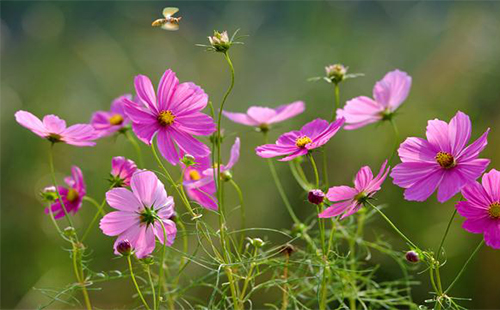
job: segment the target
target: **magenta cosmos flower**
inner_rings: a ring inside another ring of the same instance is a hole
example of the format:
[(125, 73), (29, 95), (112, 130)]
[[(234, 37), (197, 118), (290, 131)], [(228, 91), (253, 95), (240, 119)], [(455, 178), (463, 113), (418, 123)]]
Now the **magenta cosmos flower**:
[(134, 161), (121, 156), (117, 156), (112, 159), (112, 166), (110, 174), (111, 176), (110, 180), (113, 185), (117, 187), (129, 186), (132, 175), (137, 171), (137, 167)]
[(114, 100), (111, 105), (110, 111), (98, 111), (94, 113), (91, 120), (91, 124), (98, 134), (100, 138), (101, 137), (109, 136), (122, 129), (128, 124), (130, 123), (130, 119), (128, 117), (125, 113), (124, 109), (124, 105), (125, 99), (132, 101), (132, 95), (124, 95)]
[[(184, 184), (185, 188), (191, 193), (190, 197), (194, 200), (200, 203), (204, 207), (215, 210), (217, 209), (217, 200), (212, 197), (215, 192), (215, 185), (214, 174), (217, 173), (217, 169), (216, 165), (211, 165), (209, 157), (201, 158), (199, 165), (192, 166), (190, 171), (186, 171)], [(240, 139), (236, 138), (230, 153), (230, 158), (227, 165), (221, 164), (219, 169), (222, 176), (223, 175), (232, 169), (239, 159), (240, 153)]]
[(192, 136), (213, 134), (216, 128), (212, 118), (200, 112), (207, 105), (208, 97), (201, 88), (190, 82), (180, 84), (174, 72), (167, 70), (161, 78), (156, 96), (153, 86), (148, 77), (140, 75), (135, 78), (135, 87), (140, 105), (125, 98), (125, 111), (132, 121), (132, 127), (136, 135), (145, 143), (151, 144), (153, 137), (157, 134), (158, 147), (160, 152), (171, 164), (176, 165), (182, 157), (183, 153), (191, 154), (195, 157), (206, 157), (210, 152), (208, 147)]
[(309, 151), (320, 147), (329, 141), (341, 127), (344, 123), (344, 119), (341, 118), (330, 124), (326, 121), (321, 119), (317, 119), (308, 123), (302, 127), (300, 131), (292, 131), (284, 134), (279, 137), (275, 144), (268, 144), (257, 147), (256, 150), (257, 155), (264, 158), (268, 158), (280, 156), (286, 156), (279, 161), (288, 161), (299, 156), (306, 155)]
[(236, 113), (223, 111), (223, 114), (232, 121), (238, 123), (249, 126), (258, 127), (263, 131), (267, 131), (270, 125), (286, 120), (302, 113), (306, 109), (303, 101), (297, 101), (289, 104), (281, 105), (274, 109), (266, 107), (253, 106), (248, 109), (246, 113)]
[(65, 216), (65, 212), (61, 204), (61, 200), (67, 212), (75, 214), (82, 206), (82, 200), (86, 193), (86, 185), (85, 185), (82, 173), (79, 167), (73, 165), (72, 170), (72, 175), (64, 179), (67, 187), (62, 186), (58, 186), (58, 189), (61, 199), (57, 199), (49, 208), (44, 209), (46, 214), (53, 213), (56, 220)]
[(354, 181), (354, 187), (344, 186), (338, 186), (330, 188), (326, 196), (328, 200), (335, 203), (319, 214), (319, 218), (329, 218), (343, 214), (340, 219), (342, 219), (355, 213), (360, 209), (365, 201), (373, 197), (376, 192), (380, 190), (382, 184), (386, 178), (390, 169), (387, 165), (387, 159), (381, 167), (378, 174), (374, 179), (371, 169), (367, 166), (362, 167), (357, 174)]
[(42, 121), (38, 118), (29, 112), (20, 110), (15, 113), (15, 117), (17, 122), (24, 127), (27, 128), (37, 135), (50, 141), (53, 143), (62, 142), (77, 146), (94, 146), (96, 142), (91, 142), (99, 137), (98, 136), (91, 125), (85, 124), (76, 124), (66, 128), (66, 122), (55, 115), (45, 115)]
[(348, 101), (343, 109), (337, 109), (337, 117), (344, 117), (346, 120), (346, 125), (344, 128), (348, 130), (356, 129), (381, 120), (389, 119), (399, 106), (404, 102), (408, 95), (410, 90), (412, 80), (410, 76), (406, 73), (398, 70), (394, 70), (386, 74), (383, 79), (375, 84), (373, 91), (373, 99), (365, 96), (360, 96)]
[[(119, 254), (117, 246), (121, 241), (128, 240), (135, 250), (135, 253), (138, 258), (143, 258), (152, 253), (155, 247), (155, 241), (157, 237), (160, 242), (169, 246), (172, 245), (176, 235), (176, 226), (174, 222), (169, 219), (174, 213), (174, 203), (173, 198), (167, 195), (164, 185), (160, 182), (155, 174), (149, 171), (139, 171), (132, 176), (130, 184), (132, 192), (125, 188), (114, 188), (106, 193), (106, 200), (111, 207), (118, 210), (107, 214), (100, 220), (100, 227), (104, 234), (111, 236), (119, 236), (114, 244), (115, 254)], [(164, 232), (160, 221), (162, 221), (166, 232), (166, 238), (164, 238)]]
[(476, 141), (466, 147), (471, 135), (471, 121), (467, 115), (459, 111), (452, 119), (449, 124), (437, 119), (428, 121), (426, 134), (427, 140), (414, 137), (407, 138), (401, 145), (398, 152), (402, 162), (392, 169), (391, 175), (394, 184), (406, 189), (404, 195), (406, 200), (415, 201), (424, 201), (438, 188), (437, 198), (439, 202), (445, 202), (459, 192), (464, 185), (477, 179), (483, 173), (490, 162), (488, 159), (478, 159), (479, 154), (486, 146), (489, 129)]
[(487, 245), (496, 249), (500, 249), (500, 172), (494, 169), (482, 176), (482, 185), (477, 182), (472, 182), (468, 184), (462, 189), (462, 193), (466, 201), (459, 201), (456, 206), (458, 213), (467, 218), (463, 224), (464, 229), (472, 233), (480, 233), (484, 234), (484, 239)]

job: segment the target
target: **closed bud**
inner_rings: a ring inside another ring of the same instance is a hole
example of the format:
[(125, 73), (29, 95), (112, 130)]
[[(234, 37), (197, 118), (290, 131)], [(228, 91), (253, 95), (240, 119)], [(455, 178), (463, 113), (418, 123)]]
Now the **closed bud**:
[(416, 263), (419, 262), (420, 259), (418, 253), (414, 251), (408, 251), (405, 255), (406, 260), (412, 263)]
[(128, 256), (131, 255), (132, 251), (132, 246), (130, 242), (126, 239), (124, 240), (119, 242), (116, 247), (117, 252), (124, 256)]
[(249, 241), (251, 245), (257, 248), (261, 248), (265, 243), (262, 239), (258, 238), (248, 238)]
[(216, 31), (214, 31), (214, 35), (208, 37), (210, 43), (214, 50), (218, 52), (222, 52), (225, 53), (230, 48), (231, 44), (227, 31), (220, 32)]
[(325, 195), (322, 190), (318, 189), (312, 189), (314, 190), (310, 190), (308, 194), (308, 201), (313, 204), (319, 205), (320, 204), (324, 201)]
[(70, 239), (73, 239), (76, 235), (76, 231), (74, 227), (68, 226), (70, 227), (66, 227), (63, 232), (66, 237)]
[(333, 64), (335, 65), (330, 65), (326, 67), (325, 68), (327, 78), (331, 80), (332, 82), (337, 84), (338, 83), (344, 80), (345, 77), (347, 73), (348, 68), (341, 64)]
[(43, 201), (46, 202), (50, 203), (55, 202), (58, 198), (57, 191), (56, 193), (56, 189), (54, 186), (51, 186), (44, 188), (42, 192), (40, 192), (40, 195)]
[(181, 160), (182, 163), (187, 166), (187, 167), (192, 166), (196, 164), (195, 159), (195, 157), (189, 154), (185, 154), (183, 158)]
[(232, 175), (230, 171), (224, 171), (220, 173), (220, 176), (222, 180), (226, 182), (231, 180), (232, 179)]

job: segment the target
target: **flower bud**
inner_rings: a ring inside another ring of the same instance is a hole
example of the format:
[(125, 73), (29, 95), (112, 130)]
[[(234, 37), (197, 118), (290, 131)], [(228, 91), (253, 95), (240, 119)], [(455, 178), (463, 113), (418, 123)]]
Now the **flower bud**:
[(337, 84), (338, 83), (344, 80), (345, 77), (347, 73), (348, 68), (341, 64), (333, 64), (335, 65), (330, 65), (326, 67), (325, 68), (327, 78), (331, 80), (332, 82)]
[(291, 256), (293, 253), (297, 251), (296, 247), (295, 247), (291, 244), (287, 243), (280, 247), (279, 252), (279, 253), (283, 254), (287, 256)]
[(231, 180), (232, 179), (232, 175), (230, 171), (224, 171), (220, 173), (220, 178), (221, 176), (222, 181), (225, 181), (226, 182)]
[(221, 52), (225, 53), (230, 48), (231, 44), (227, 31), (224, 31), (221, 33), (217, 31), (214, 31), (214, 35), (208, 37), (209, 41), (211, 45), (217, 52)]
[(292, 228), (292, 233), (295, 235), (301, 235), (307, 230), (307, 226), (304, 224), (302, 223), (298, 223), (300, 224), (294, 224)]
[(185, 154), (183, 158), (181, 160), (182, 163), (187, 166), (187, 167), (192, 166), (196, 164), (195, 159), (195, 157), (189, 154)]
[(261, 248), (265, 243), (262, 239), (258, 238), (248, 238), (249, 241), (251, 245), (257, 248)]
[(132, 246), (130, 242), (126, 239), (124, 240), (119, 242), (116, 247), (117, 252), (124, 256), (128, 256), (131, 255), (132, 251)]
[(64, 229), (63, 234), (68, 238), (72, 240), (76, 235), (76, 231), (74, 227), (69, 226)]
[(44, 188), (42, 192), (40, 192), (40, 195), (43, 201), (46, 202), (51, 203), (57, 200), (58, 198), (57, 191), (56, 193), (56, 189), (54, 186), (51, 186)]
[(416, 263), (419, 262), (420, 259), (418, 253), (414, 251), (408, 251), (405, 255), (406, 260), (412, 263)]
[(308, 194), (308, 201), (313, 204), (319, 205), (320, 204), (324, 201), (325, 195), (320, 189), (312, 189), (314, 190), (310, 190)]

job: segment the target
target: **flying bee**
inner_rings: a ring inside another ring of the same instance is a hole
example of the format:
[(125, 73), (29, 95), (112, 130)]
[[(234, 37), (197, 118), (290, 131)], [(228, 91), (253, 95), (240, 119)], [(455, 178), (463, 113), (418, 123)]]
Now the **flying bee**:
[(180, 21), (182, 17), (175, 17), (171, 16), (173, 15), (179, 11), (179, 9), (175, 7), (166, 7), (168, 8), (164, 8), (162, 13), (165, 18), (161, 18), (154, 21), (153, 20), (152, 26), (155, 27), (160, 27), (166, 30), (173, 31), (175, 31), (179, 29), (179, 21)]

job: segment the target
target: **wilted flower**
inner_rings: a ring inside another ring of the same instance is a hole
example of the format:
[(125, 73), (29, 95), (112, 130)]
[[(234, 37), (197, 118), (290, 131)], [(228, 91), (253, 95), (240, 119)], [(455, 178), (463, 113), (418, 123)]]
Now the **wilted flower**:
[(376, 192), (380, 190), (381, 186), (388, 174), (390, 167), (387, 167), (387, 159), (381, 167), (378, 174), (374, 179), (371, 169), (367, 166), (362, 167), (357, 174), (354, 183), (355, 187), (354, 188), (347, 186), (338, 186), (330, 188), (326, 196), (330, 201), (335, 202), (333, 205), (327, 208), (322, 213), (318, 214), (320, 218), (329, 218), (343, 214), (341, 218), (342, 219), (355, 213), (362, 207), (364, 202), (374, 196)]
[(150, 144), (157, 133), (158, 148), (160, 152), (172, 165), (176, 165), (182, 158), (182, 154), (190, 154), (196, 157), (204, 157), (210, 153), (210, 149), (192, 136), (209, 135), (215, 131), (215, 125), (212, 118), (200, 112), (208, 104), (208, 97), (201, 88), (190, 82), (180, 84), (174, 72), (168, 69), (160, 81), (157, 92), (157, 98), (152, 84), (148, 77), (140, 75), (135, 78), (135, 86), (137, 94), (137, 100), (140, 105), (125, 98), (125, 111), (132, 121), (132, 127), (136, 135), (145, 143)]
[(46, 208), (44, 212), (48, 214), (52, 212), (54, 214), (54, 218), (57, 219), (61, 218), (65, 216), (65, 212), (61, 204), (61, 200), (62, 201), (67, 212), (75, 214), (80, 208), (82, 204), (82, 200), (86, 193), (86, 185), (85, 185), (82, 173), (79, 167), (73, 165), (72, 170), (72, 175), (63, 179), (67, 185), (67, 187), (62, 186), (58, 186), (58, 190), (61, 197), (62, 198), (58, 199), (51, 204), (50, 209)]
[(496, 249), (500, 249), (500, 172), (494, 169), (482, 176), (482, 185), (476, 181), (470, 183), (463, 188), (461, 192), (466, 201), (459, 201), (456, 206), (458, 213), (466, 219), (462, 227), (469, 232), (484, 235), (484, 239), (487, 245)]
[[(173, 198), (167, 195), (164, 185), (160, 182), (155, 174), (149, 171), (139, 171), (132, 176), (130, 184), (132, 191), (125, 188), (114, 188), (106, 193), (106, 200), (111, 207), (118, 210), (107, 214), (100, 220), (100, 227), (104, 234), (111, 236), (118, 236), (114, 246), (115, 254), (119, 254), (118, 246), (123, 240), (128, 240), (133, 248), (135, 249), (135, 253), (138, 258), (143, 258), (152, 253), (155, 247), (155, 235), (161, 243), (171, 246), (176, 236), (176, 225), (170, 218), (174, 212), (174, 203)], [(164, 239), (164, 233), (161, 221), (165, 229), (166, 237)]]
[(306, 109), (303, 101), (297, 101), (289, 104), (281, 105), (274, 109), (266, 107), (252, 106), (248, 109), (246, 113), (236, 113), (223, 111), (223, 114), (232, 121), (238, 123), (249, 126), (257, 127), (264, 132), (269, 130), (269, 126), (273, 124), (287, 120), (301, 113)]
[(115, 187), (129, 186), (132, 175), (137, 171), (137, 167), (135, 163), (131, 160), (121, 156), (117, 156), (112, 159), (112, 168), (110, 173), (111, 177), (110, 181), (113, 185)]
[(313, 204), (319, 205), (320, 204), (324, 201), (325, 195), (322, 190), (318, 189), (313, 189), (308, 192), (308, 201)]
[(478, 179), (491, 161), (487, 159), (478, 159), (479, 154), (486, 146), (489, 129), (473, 143), (466, 147), (471, 135), (471, 121), (467, 115), (459, 111), (452, 119), (449, 124), (437, 119), (428, 121), (426, 134), (427, 140), (414, 137), (407, 138), (401, 145), (398, 152), (402, 162), (393, 168), (391, 175), (394, 184), (406, 189), (404, 195), (406, 200), (415, 201), (424, 201), (438, 188), (437, 198), (439, 202), (445, 202), (459, 192), (463, 186)]
[(85, 124), (76, 124), (66, 128), (66, 122), (55, 115), (47, 115), (43, 117), (43, 122), (38, 118), (29, 112), (20, 110), (15, 113), (15, 117), (17, 122), (24, 127), (27, 128), (37, 135), (48, 140), (53, 143), (62, 142), (72, 145), (79, 146), (94, 146), (96, 142), (91, 142), (99, 137), (98, 136), (91, 125)]
[(110, 136), (116, 132), (123, 129), (130, 121), (124, 110), (124, 99), (132, 100), (132, 95), (124, 95), (114, 100), (111, 105), (110, 111), (98, 111), (94, 113), (91, 120), (91, 124), (99, 136), (100, 137)]
[(349, 130), (356, 129), (375, 122), (391, 118), (393, 114), (406, 99), (410, 90), (412, 80), (410, 76), (406, 73), (398, 70), (394, 70), (386, 74), (382, 80), (377, 82), (373, 89), (373, 99), (365, 96), (357, 97), (348, 101), (343, 109), (337, 109), (337, 117), (344, 117), (346, 121), (345, 129)]
[(286, 156), (279, 161), (289, 161), (296, 157), (305, 155), (312, 150), (320, 147), (327, 143), (336, 133), (344, 123), (344, 119), (342, 118), (330, 124), (326, 121), (321, 119), (317, 119), (308, 123), (302, 127), (300, 131), (292, 131), (284, 134), (279, 137), (275, 144), (268, 144), (257, 147), (256, 150), (257, 155), (264, 158), (268, 158), (280, 156)]
[(128, 256), (131, 255), (133, 249), (131, 243), (126, 239), (124, 240), (119, 242), (116, 246), (116, 251), (120, 254), (124, 256)]

